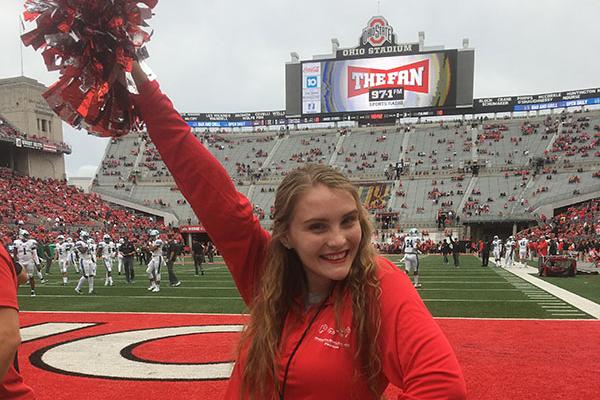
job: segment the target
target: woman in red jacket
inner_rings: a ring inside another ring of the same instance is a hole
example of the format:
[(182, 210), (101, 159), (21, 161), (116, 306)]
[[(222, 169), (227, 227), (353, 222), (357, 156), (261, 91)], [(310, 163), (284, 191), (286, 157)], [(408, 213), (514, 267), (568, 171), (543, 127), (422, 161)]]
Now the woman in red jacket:
[(18, 285), (24, 283), (27, 278), (27, 272), (19, 265), (14, 263), (0, 240), (0, 400), (30, 400), (35, 399), (34, 392), (23, 380), (18, 368), (17, 350), (21, 342), (19, 327), (17, 292)]
[(156, 82), (150, 82), (137, 64), (133, 74), (140, 94), (136, 99), (151, 138), (180, 189), (223, 256), (243, 299), (250, 309), (251, 317), (240, 344), (238, 358), (231, 377), (226, 395), (226, 399), (379, 399), (389, 383), (400, 387), (400, 399), (465, 399), (465, 383), (453, 350), (404, 273), (388, 260), (377, 255), (370, 243), (372, 229), (367, 212), (360, 202), (356, 189), (346, 177), (327, 166), (309, 165), (289, 173), (280, 184), (275, 196), (273, 230), (271, 234), (262, 228), (249, 201), (237, 191), (222, 165), (195, 137)]

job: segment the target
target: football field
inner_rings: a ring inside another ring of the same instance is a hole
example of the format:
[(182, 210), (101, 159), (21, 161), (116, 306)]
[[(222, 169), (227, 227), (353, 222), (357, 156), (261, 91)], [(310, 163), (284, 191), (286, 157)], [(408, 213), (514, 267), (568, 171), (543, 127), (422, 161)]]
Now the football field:
[[(29, 288), (23, 285), (19, 290), (22, 345), (19, 352), (20, 367), (25, 380), (34, 388), (38, 400), (70, 399), (83, 396), (89, 400), (186, 399), (219, 399), (223, 397), (236, 352), (239, 335), (246, 321), (246, 309), (222, 260), (218, 257), (214, 263), (205, 264), (205, 275), (196, 276), (189, 260), (176, 264), (176, 273), (182, 285), (170, 288), (165, 270), (160, 293), (149, 293), (143, 265), (136, 265), (136, 281), (129, 286), (114, 270), (115, 287), (104, 286), (103, 271), (99, 268), (95, 295), (74, 292), (77, 276), (72, 272), (68, 286), (63, 286), (54, 265), (47, 284), (37, 286), (37, 297), (30, 297)], [(598, 361), (600, 354), (595, 338), (600, 335), (600, 325), (597, 319), (557, 296), (504, 269), (495, 267), (483, 268), (474, 256), (461, 256), (460, 269), (444, 263), (441, 256), (422, 256), (420, 268), (422, 288), (418, 291), (454, 349), (464, 373), (470, 398), (481, 400), (519, 399), (524, 400), (561, 400), (598, 398), (600, 390)], [(599, 275), (558, 278), (572, 292), (585, 296), (595, 292)], [(391, 385), (386, 392), (387, 399), (397, 399), (399, 390)], [(401, 256), (388, 256), (400, 268)], [(559, 371), (565, 379), (548, 379)]]
[[(112, 270), (116, 286), (110, 287), (104, 286), (104, 268), (99, 264), (95, 281), (95, 295), (87, 295), (87, 283), (81, 296), (74, 291), (78, 277), (71, 269), (68, 286), (63, 286), (57, 267), (53, 265), (46, 284), (38, 284), (36, 297), (30, 297), (28, 286), (22, 285), (19, 290), (19, 300), (22, 311), (153, 312), (178, 313), (208, 313), (239, 314), (247, 311), (231, 277), (221, 258), (217, 257), (214, 263), (204, 264), (205, 274), (196, 277), (193, 265), (189, 259), (175, 264), (175, 271), (182, 284), (178, 287), (169, 287), (166, 267), (161, 271), (162, 281), (160, 294), (147, 291), (149, 284), (143, 265), (135, 265), (135, 284), (127, 284), (123, 276), (117, 275), (116, 266)], [(501, 268), (492, 267), (484, 268), (475, 256), (462, 255), (460, 259), (460, 268), (454, 268), (451, 258), (449, 264), (445, 264), (441, 256), (435, 255), (421, 256), (420, 272), (422, 287), (418, 291), (434, 317), (574, 319), (587, 319), (591, 316)], [(571, 278), (548, 278), (549, 281), (568, 286), (568, 290), (588, 298), (598, 294), (599, 275)], [(402, 269), (401, 256), (391, 255), (389, 259)]]

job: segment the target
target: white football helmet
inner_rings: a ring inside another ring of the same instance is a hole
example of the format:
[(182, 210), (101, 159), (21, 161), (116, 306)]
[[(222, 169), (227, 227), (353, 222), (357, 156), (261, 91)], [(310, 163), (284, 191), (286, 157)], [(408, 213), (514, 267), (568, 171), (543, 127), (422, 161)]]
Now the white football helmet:
[(23, 239), (28, 239), (29, 237), (29, 232), (27, 230), (23, 229), (22, 228), (19, 232), (19, 237), (21, 237)]
[(110, 240), (111, 239), (109, 235), (107, 234), (106, 234), (103, 236), (103, 240), (108, 243)]
[(86, 241), (89, 237), (89, 235), (87, 231), (83, 230), (80, 233), (80, 238), (82, 241)]
[(409, 231), (409, 235), (412, 236), (419, 236), (419, 230), (416, 228), (411, 228)]
[(58, 239), (56, 240), (62, 243), (65, 239), (63, 235), (58, 235), (56, 239)]
[(159, 231), (155, 229), (151, 229), (149, 232), (149, 236), (152, 237), (158, 237), (159, 235)]

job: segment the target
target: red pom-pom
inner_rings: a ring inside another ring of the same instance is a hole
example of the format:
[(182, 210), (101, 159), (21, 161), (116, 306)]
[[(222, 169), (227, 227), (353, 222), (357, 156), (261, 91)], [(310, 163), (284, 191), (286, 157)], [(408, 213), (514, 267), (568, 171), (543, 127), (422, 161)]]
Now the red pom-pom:
[[(36, 49), (43, 48), (42, 55), (49, 71), (60, 70), (60, 78), (43, 95), (50, 106), (64, 121), (77, 128), (85, 128), (91, 133), (101, 136), (121, 136), (139, 127), (141, 120), (128, 89), (125, 73), (131, 71), (133, 62), (152, 35), (141, 28), (147, 26), (145, 21), (152, 16), (152, 10), (159, 0), (25, 0), (24, 20), (36, 22), (37, 28), (22, 35), (23, 43)], [(139, 6), (140, 2), (148, 7)]]

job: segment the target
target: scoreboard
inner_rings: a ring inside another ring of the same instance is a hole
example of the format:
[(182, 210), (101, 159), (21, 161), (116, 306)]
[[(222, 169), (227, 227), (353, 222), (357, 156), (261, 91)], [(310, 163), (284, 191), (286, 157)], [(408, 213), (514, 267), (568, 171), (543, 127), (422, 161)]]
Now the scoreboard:
[(369, 21), (360, 38), (358, 47), (338, 50), (329, 56), (314, 56), (313, 60), (295, 61), (286, 64), (286, 114), (304, 116), (332, 116), (351, 113), (406, 112), (434, 109), (450, 110), (459, 107), (469, 107), (473, 105), (474, 50), (470, 49), (445, 49), (439, 46), (427, 48), (421, 43), (397, 43), (393, 30), (382, 16), (376, 16)]

